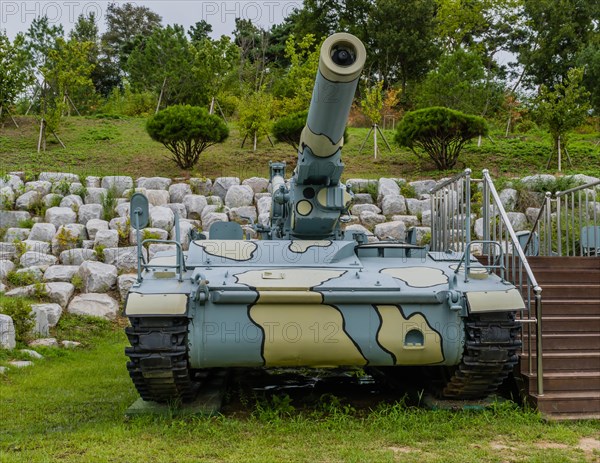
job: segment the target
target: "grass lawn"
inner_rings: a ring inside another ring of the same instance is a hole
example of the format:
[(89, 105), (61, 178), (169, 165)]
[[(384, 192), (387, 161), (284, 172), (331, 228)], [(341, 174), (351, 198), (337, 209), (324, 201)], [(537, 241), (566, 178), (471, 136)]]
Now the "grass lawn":
[[(82, 323), (67, 314), (56, 337), (83, 338), (85, 347), (70, 351), (41, 349), (46, 357), (31, 367), (0, 376), (0, 462), (196, 462), (200, 461), (281, 462), (294, 461), (347, 462), (498, 462), (517, 461), (540, 462), (584, 462), (600, 461), (600, 423), (593, 422), (546, 423), (534, 412), (521, 410), (511, 403), (500, 404), (486, 412), (468, 412), (428, 411), (386, 401), (358, 410), (348, 406), (344, 397), (323, 402), (324, 406), (294, 409), (285, 399), (257, 402), (252, 399), (242, 401), (245, 405), (223, 415), (210, 418), (141, 417), (127, 420), (123, 412), (138, 397), (125, 369), (125, 337), (120, 326), (96, 326), (82, 334)], [(0, 363), (8, 357), (5, 350)]]
[[(220, 176), (237, 176), (244, 179), (253, 176), (268, 177), (268, 161), (286, 161), (289, 167), (288, 176), (296, 162), (296, 153), (286, 144), (276, 144), (273, 148), (265, 137), (260, 140), (256, 152), (252, 151), (251, 140), (241, 149), (242, 138), (234, 122), (230, 124), (230, 136), (225, 143), (207, 149), (193, 172), (183, 172), (167, 159), (168, 151), (160, 144), (151, 140), (144, 128), (145, 118), (106, 119), (91, 116), (65, 118), (59, 135), (68, 148), (63, 150), (50, 134), (47, 152), (36, 153), (39, 126), (35, 117), (17, 117), (20, 128), (13, 127), (9, 119), (0, 130), (0, 173), (19, 169), (33, 174), (42, 171), (66, 171), (84, 175), (98, 175), (164, 176), (171, 177), (194, 175), (214, 178)], [(361, 177), (365, 178), (398, 177), (414, 180), (422, 178), (440, 178), (469, 167), (477, 173), (487, 167), (494, 176), (522, 176), (541, 172), (553, 173), (557, 170), (556, 157), (548, 170), (546, 164), (551, 151), (551, 141), (544, 131), (536, 130), (506, 139), (501, 128), (491, 131), (492, 139), (484, 138), (480, 147), (474, 141), (466, 146), (455, 169), (449, 172), (438, 172), (428, 160), (421, 159), (408, 150), (399, 148), (393, 143), (394, 133), (391, 129), (384, 132), (393, 149), (390, 153), (379, 137), (379, 156), (374, 160), (372, 136), (360, 154), (359, 149), (368, 132), (366, 128), (349, 128), (350, 139), (344, 149), (343, 159), (346, 165), (344, 178)], [(584, 173), (600, 177), (600, 137), (591, 125), (580, 132), (570, 134), (568, 151), (573, 162), (573, 168), (563, 159), (563, 172), (568, 173)]]

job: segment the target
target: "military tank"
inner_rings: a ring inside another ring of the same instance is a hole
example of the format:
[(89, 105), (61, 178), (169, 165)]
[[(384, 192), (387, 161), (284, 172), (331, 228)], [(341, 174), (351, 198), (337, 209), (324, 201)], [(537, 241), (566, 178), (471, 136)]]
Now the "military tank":
[[(260, 239), (243, 239), (242, 228), (236, 223), (214, 223), (207, 234), (194, 236), (187, 251), (183, 251), (177, 217), (175, 241), (139, 240), (140, 231), (148, 224), (148, 200), (140, 193), (131, 198), (131, 225), (138, 230), (138, 279), (129, 292), (124, 311), (132, 325), (125, 330), (132, 347), (126, 348), (129, 374), (143, 400), (159, 402), (192, 400), (205, 377), (217, 369), (240, 367), (365, 367), (389, 376), (413, 375), (416, 367), (443, 373), (438, 393), (445, 398), (464, 399), (483, 397), (494, 391), (514, 367), (520, 345), (520, 326), (515, 320), (515, 313), (525, 307), (516, 288), (473, 260), (471, 270), (481, 267), (477, 278), (461, 278), (460, 267), (466, 256), (455, 253), (430, 251), (424, 247), (396, 241), (369, 242), (365, 234), (342, 229), (354, 194), (341, 180), (344, 167), (341, 157), (345, 126), (366, 56), (364, 44), (351, 34), (337, 33), (324, 40), (307, 121), (300, 140), (297, 164), (289, 181), (285, 179), (285, 163), (270, 163), (272, 206), (269, 226), (253, 225)], [(176, 251), (159, 253), (147, 263), (142, 245), (153, 242), (172, 243)]]

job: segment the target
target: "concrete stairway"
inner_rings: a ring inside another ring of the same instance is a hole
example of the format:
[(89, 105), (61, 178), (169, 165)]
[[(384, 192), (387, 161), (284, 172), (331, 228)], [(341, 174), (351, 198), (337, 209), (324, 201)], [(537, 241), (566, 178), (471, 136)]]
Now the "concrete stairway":
[[(526, 335), (521, 360), (521, 372), (524, 377), (528, 395), (534, 405), (549, 419), (571, 419), (600, 418), (600, 257), (528, 257), (528, 261), (539, 284), (542, 288), (542, 308), (544, 391), (542, 396), (536, 395), (535, 329), (532, 325), (533, 374), (529, 374), (529, 362)], [(527, 325), (522, 329), (527, 332)]]

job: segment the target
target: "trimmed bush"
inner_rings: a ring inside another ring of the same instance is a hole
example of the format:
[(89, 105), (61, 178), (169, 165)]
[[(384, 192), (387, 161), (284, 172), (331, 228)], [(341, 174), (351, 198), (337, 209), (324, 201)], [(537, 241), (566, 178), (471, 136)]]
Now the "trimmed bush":
[(293, 147), (296, 150), (298, 150), (298, 145), (302, 131), (306, 123), (308, 112), (307, 110), (303, 111), (292, 113), (276, 121), (273, 126), (273, 134), (278, 142), (286, 143)]
[(472, 139), (481, 135), (486, 135), (488, 130), (487, 124), (483, 118), (442, 107), (431, 107), (407, 113), (398, 125), (395, 140), (401, 146), (407, 147), (420, 157), (420, 153), (414, 149), (419, 148), (426, 152), (439, 170), (451, 169), (455, 165), (461, 150), (465, 143)]
[(225, 123), (217, 115), (210, 115), (206, 109), (187, 105), (174, 105), (163, 110), (148, 119), (146, 129), (152, 139), (163, 144), (172, 154), (169, 158), (175, 162), (177, 166), (183, 169), (192, 169), (205, 149), (214, 144), (222, 142), (228, 137), (229, 131)]

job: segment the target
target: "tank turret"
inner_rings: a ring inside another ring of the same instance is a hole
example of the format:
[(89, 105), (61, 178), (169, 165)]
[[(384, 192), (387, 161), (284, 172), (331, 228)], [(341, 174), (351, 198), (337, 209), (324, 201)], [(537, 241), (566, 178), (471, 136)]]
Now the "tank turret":
[(341, 157), (345, 129), (358, 81), (366, 59), (366, 51), (362, 42), (351, 34), (337, 33), (327, 38), (321, 47), (319, 65), (307, 120), (300, 139), (297, 166), (287, 187), (284, 178), (284, 164), (278, 163), (271, 164), (271, 179), (274, 201), (271, 230), (272, 238), (285, 239), (340, 239), (344, 237), (340, 229), (340, 216), (345, 213), (353, 195), (340, 180), (344, 167)]

